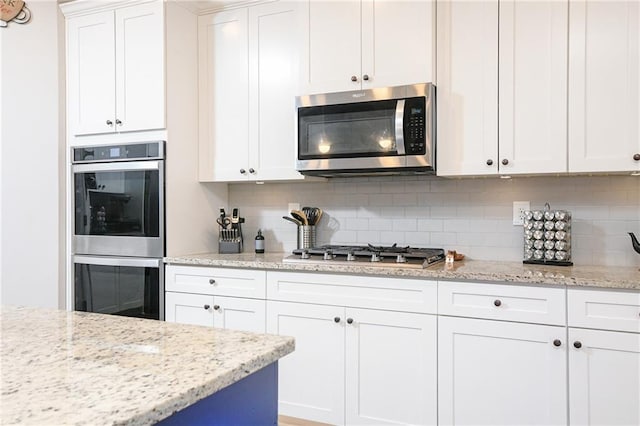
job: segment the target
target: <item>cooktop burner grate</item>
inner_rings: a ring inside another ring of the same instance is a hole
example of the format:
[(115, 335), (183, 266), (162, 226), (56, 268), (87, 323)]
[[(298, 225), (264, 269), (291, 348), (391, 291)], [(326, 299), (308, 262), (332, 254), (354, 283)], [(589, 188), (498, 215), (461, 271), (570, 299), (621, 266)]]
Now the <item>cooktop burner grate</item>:
[(445, 257), (444, 250), (432, 248), (400, 247), (396, 244), (385, 246), (369, 244), (365, 246), (355, 245), (326, 245), (305, 249), (297, 249), (293, 251), (293, 255), (286, 257), (284, 261), (290, 263), (320, 263), (365, 264), (369, 266), (387, 266), (423, 268), (442, 261)]

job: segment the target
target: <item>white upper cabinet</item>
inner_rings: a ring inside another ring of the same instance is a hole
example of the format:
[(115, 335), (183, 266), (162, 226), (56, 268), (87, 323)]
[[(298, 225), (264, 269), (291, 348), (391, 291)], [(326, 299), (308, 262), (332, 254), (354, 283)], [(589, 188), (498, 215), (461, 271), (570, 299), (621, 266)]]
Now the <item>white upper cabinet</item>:
[(444, 1), (438, 3), (438, 145), (437, 172), (444, 176), (467, 175), (548, 173), (566, 172), (567, 36), (567, 2), (532, 2), (504, 0), (500, 1), (466, 2)]
[(636, 1), (598, 1), (570, 0), (569, 69), (569, 172), (607, 172), (640, 170), (640, 4)]
[(68, 18), (67, 23), (68, 104), (70, 133), (76, 135), (83, 135), (118, 132), (160, 129), (165, 127), (164, 76), (164, 15), (162, 2), (155, 1), (138, 5)]
[(248, 58), (247, 9), (237, 9), (199, 17), (199, 47), (200, 159), (200, 180), (209, 181), (248, 180), (248, 175), (248, 100), (249, 93)]
[(437, 7), (438, 44), (437, 49), (437, 171), (438, 175), (475, 175), (497, 173), (498, 144), (498, 0), (477, 2), (439, 1)]
[(389, 0), (355, 0), (341, 1), (307, 0), (309, 25), (308, 40), (309, 50), (302, 88), (304, 93), (322, 93), (429, 82), (433, 81), (434, 51), (434, 3), (430, 0), (407, 1)]
[(501, 0), (499, 26), (499, 68), (498, 169), (501, 174), (522, 173), (549, 173), (566, 172), (567, 168), (567, 20), (568, 6), (567, 1), (537, 1)]
[(304, 22), (302, 15), (305, 3), (293, 2), (274, 2), (201, 16), (199, 20), (200, 119), (200, 166), (199, 173), (201, 181), (228, 181), (294, 180), (303, 178), (295, 169), (295, 103), (304, 48)]

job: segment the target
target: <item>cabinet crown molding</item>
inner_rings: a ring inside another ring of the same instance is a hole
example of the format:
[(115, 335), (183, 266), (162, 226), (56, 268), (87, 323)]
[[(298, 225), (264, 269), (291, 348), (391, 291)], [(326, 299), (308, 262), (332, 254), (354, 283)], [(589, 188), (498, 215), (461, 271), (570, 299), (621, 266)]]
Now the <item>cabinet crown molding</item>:
[(75, 0), (59, 4), (59, 7), (66, 18), (71, 17), (80, 16), (93, 13), (111, 10), (113, 10), (124, 7), (155, 2), (162, 0), (119, 0), (115, 1), (99, 0)]

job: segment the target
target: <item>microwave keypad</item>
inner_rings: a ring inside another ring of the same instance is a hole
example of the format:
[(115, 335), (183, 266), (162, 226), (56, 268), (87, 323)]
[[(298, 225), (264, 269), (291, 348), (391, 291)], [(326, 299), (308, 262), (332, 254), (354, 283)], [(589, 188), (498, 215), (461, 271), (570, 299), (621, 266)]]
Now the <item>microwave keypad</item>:
[(424, 107), (416, 105), (409, 109), (407, 134), (405, 134), (406, 141), (405, 143), (406, 153), (414, 155), (425, 154), (425, 122)]

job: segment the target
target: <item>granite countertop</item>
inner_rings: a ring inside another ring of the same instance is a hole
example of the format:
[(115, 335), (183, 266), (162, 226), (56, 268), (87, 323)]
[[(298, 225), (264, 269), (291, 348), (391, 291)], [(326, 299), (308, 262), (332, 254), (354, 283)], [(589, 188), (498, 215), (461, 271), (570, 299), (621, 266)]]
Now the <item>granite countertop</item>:
[(1, 343), (0, 357), (1, 375), (0, 424), (68, 425), (73, 424), (114, 424), (145, 425), (152, 424), (170, 415), (276, 361), (294, 350), (294, 338), (226, 330), (99, 314), (32, 308), (1, 306), (0, 311)]
[(364, 264), (350, 265), (327, 264), (320, 262), (313, 264), (298, 264), (284, 263), (282, 259), (290, 253), (278, 253), (256, 254), (252, 253), (230, 254), (218, 254), (207, 253), (165, 258), (165, 263), (172, 264), (291, 271), (304, 271), (402, 277), (449, 280), (481, 281), (570, 286), (583, 286), (622, 289), (631, 289), (640, 290), (640, 271), (637, 267), (581, 266), (564, 267), (559, 266), (526, 265), (519, 262), (466, 260), (447, 265), (443, 262), (424, 269), (414, 269), (372, 266)]

